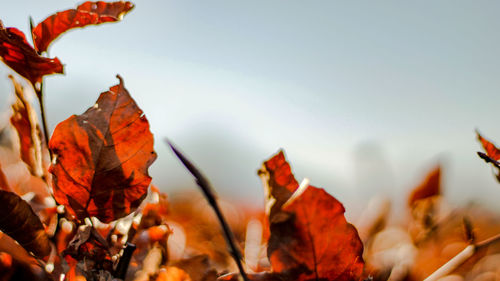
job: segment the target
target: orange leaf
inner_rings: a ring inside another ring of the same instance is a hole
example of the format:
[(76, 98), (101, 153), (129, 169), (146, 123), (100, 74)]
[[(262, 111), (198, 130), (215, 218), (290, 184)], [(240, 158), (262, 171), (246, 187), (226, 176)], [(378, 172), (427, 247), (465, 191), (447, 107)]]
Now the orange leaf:
[(13, 76), (9, 76), (11, 79), (14, 86), (15, 92), (17, 98), (15, 103), (12, 105), (13, 113), (10, 119), (11, 123), (15, 128), (20, 140), (20, 151), (21, 159), (27, 164), (28, 168), (32, 175), (39, 177), (43, 176), (42, 159), (42, 151), (41, 132), (38, 123), (36, 113), (29, 102), (25, 99), (23, 87), (17, 82)]
[(56, 73), (63, 73), (63, 66), (57, 57), (52, 59), (40, 56), (26, 40), (25, 36), (22, 32), (15, 28), (5, 28), (0, 20), (0, 56), (2, 61), (15, 71), (28, 80), (34, 85), (38, 82), (41, 82), (43, 76)]
[(426, 177), (423, 182), (414, 189), (409, 197), (408, 201), (408, 205), (411, 207), (419, 200), (428, 198), (434, 196), (440, 195), (441, 193), (440, 180), (441, 170), (440, 166), (435, 167)]
[(101, 1), (95, 2), (88, 1), (78, 6), (76, 9), (71, 9), (54, 14), (44, 20), (35, 27), (32, 31), (32, 35), (35, 48), (39, 53), (47, 51), (49, 45), (63, 33), (71, 29), (84, 27), (88, 25), (95, 25), (108, 22), (115, 22), (121, 20), (124, 14), (128, 13), (134, 6), (131, 2), (120, 1), (109, 3)]
[(11, 191), (10, 186), (9, 188), (8, 182), (5, 176), (5, 175), (2, 170), (1, 165), (0, 166), (0, 189), (3, 190)]
[(0, 213), (5, 215), (0, 220), (0, 230), (7, 234), (14, 239), (27, 250), (32, 252), (39, 257), (44, 257), (50, 253), (50, 244), (39, 217), (34, 212), (28, 203), (14, 193), (6, 191), (0, 190), (0, 209)]
[(481, 136), (479, 132), (476, 132), (477, 134), (478, 139), (481, 143), (483, 147), (486, 152), (487, 156), (496, 161), (500, 160), (500, 149), (499, 149), (492, 143), (486, 139)]
[(258, 173), (262, 180), (265, 188), (266, 198), (267, 202), (272, 205), (268, 206), (269, 216), (271, 218), (289, 198), (299, 185), (292, 174), (290, 166), (286, 161), (283, 151), (280, 150), (276, 155), (267, 161), (264, 162), (262, 167), (258, 172)]
[[(276, 203), (281, 205), (279, 209), (273, 209), (275, 216), (279, 216), (280, 220), (270, 220), (271, 235), (268, 242), (268, 256), (274, 273), (280, 273), (294, 280), (357, 280), (361, 278), (363, 272), (364, 264), (362, 257), (363, 245), (354, 226), (348, 223), (344, 216), (345, 209), (341, 203), (322, 189), (311, 186), (305, 186), (295, 190), (295, 194), (277, 192), (273, 189), (285, 190), (290, 191), (296, 182), (281, 151), (264, 164), (265, 168), (260, 174), (268, 175), (268, 194), (279, 194), (280, 198), (276, 199)], [(270, 165), (274, 163), (280, 163), (277, 165)], [(272, 276), (274, 280), (277, 276)]]
[(53, 175), (53, 184), (54, 196), (59, 204), (64, 204), (70, 213), (80, 220), (90, 216), (95, 216), (104, 222), (109, 222), (127, 215), (137, 208), (146, 195), (151, 179), (148, 173), (148, 168), (156, 158), (156, 154), (153, 149), (153, 137), (149, 129), (149, 124), (141, 109), (137, 105), (124, 87), (122, 79), (118, 77), (121, 81), (119, 85), (114, 86), (107, 92), (102, 93), (95, 105), (81, 115), (74, 115), (59, 124), (55, 129), (49, 144), (56, 160), (49, 170)]
[(176, 267), (175, 267), (170, 266), (165, 268), (160, 271), (157, 278), (156, 277), (156, 281), (193, 281), (187, 273), (181, 269)]
[(498, 162), (500, 159), (500, 149), (499, 149), (492, 143), (480, 135), (478, 131), (477, 133), (476, 131), (478, 139), (481, 143), (486, 153), (478, 152), (479, 157), (481, 157), (485, 162), (490, 163), (498, 170), (496, 177), (499, 182), (500, 182), (500, 163)]

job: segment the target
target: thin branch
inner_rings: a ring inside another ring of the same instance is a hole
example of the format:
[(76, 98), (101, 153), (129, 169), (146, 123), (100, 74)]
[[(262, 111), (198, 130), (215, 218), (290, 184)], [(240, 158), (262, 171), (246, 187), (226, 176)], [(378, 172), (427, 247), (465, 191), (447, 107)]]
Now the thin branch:
[(207, 200), (215, 212), (223, 230), (225, 239), (227, 244), (230, 249), (230, 253), (235, 261), (240, 272), (241, 276), (245, 281), (249, 281), (241, 262), (242, 256), (239, 250), (236, 246), (234, 240), (234, 236), (227, 223), (219, 207), (217, 202), (215, 193), (209, 182), (205, 176), (168, 140), (166, 140), (167, 143), (176, 155), (186, 168), (195, 178), (198, 185), (201, 189)]
[[(41, 113), (43, 131), (44, 139), (46, 146), (47, 150), (48, 149), (49, 139), (48, 127), (47, 122), (44, 103), (43, 90), (43, 82), (41, 82), (38, 88), (35, 85), (34, 88), (39, 102), (40, 108), (40, 115)], [(49, 148), (50, 159), (52, 162), (52, 153)]]
[(442, 277), (443, 277), (454, 271), (457, 268), (464, 263), (475, 254), (478, 250), (488, 246), (499, 241), (500, 241), (500, 234), (496, 235), (475, 244), (471, 244), (442, 266), (425, 279), (423, 281), (435, 281)]
[(132, 255), (136, 248), (135, 244), (129, 243), (127, 241), (125, 248), (123, 249), (123, 253), (116, 268), (116, 269), (113, 274), (115, 278), (118, 278), (124, 280), (129, 266)]

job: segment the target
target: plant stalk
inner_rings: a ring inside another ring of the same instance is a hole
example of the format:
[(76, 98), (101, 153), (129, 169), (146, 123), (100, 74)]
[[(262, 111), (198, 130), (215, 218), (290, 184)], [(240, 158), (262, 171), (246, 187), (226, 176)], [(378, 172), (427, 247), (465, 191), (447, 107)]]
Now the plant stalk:
[(499, 241), (500, 241), (500, 233), (489, 238), (475, 244), (471, 244), (455, 256), (425, 279), (423, 281), (435, 281), (442, 277), (443, 277), (454, 271), (457, 268), (464, 263), (475, 254), (478, 250), (488, 246)]
[(239, 250), (236, 246), (234, 240), (234, 235), (230, 229), (228, 224), (221, 211), (217, 202), (215, 193), (211, 185), (206, 177), (168, 140), (166, 140), (167, 143), (179, 159), (187, 169), (195, 178), (198, 185), (201, 189), (207, 200), (213, 209), (219, 221), (223, 231), (226, 242), (229, 248), (229, 252), (235, 261), (238, 268), (241, 276), (244, 281), (249, 281), (242, 264), (241, 260), (242, 256)]
[(50, 159), (52, 162), (52, 153), (48, 147), (49, 141), (49, 137), (47, 121), (43, 94), (43, 82), (41, 82), (39, 87), (38, 90), (36, 86), (34, 86), (34, 88), (39, 102), (40, 108), (40, 115), (41, 113), (43, 131), (44, 139), (46, 146), (49, 151)]

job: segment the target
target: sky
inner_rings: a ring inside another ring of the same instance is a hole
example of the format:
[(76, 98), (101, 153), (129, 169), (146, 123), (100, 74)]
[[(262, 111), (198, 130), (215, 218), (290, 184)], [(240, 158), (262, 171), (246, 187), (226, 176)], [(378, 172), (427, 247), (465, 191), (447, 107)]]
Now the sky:
[[(474, 132), (477, 128), (487, 137), (500, 143), (500, 130), (496, 117), (500, 103), (500, 34), (499, 1), (421, 1), (415, 2), (375, 1), (236, 1), (224, 0), (204, 1), (136, 0), (136, 6), (121, 22), (71, 31), (55, 42), (49, 50), (50, 56), (57, 56), (65, 65), (65, 74), (45, 78), (46, 103), (50, 130), (72, 114), (81, 114), (94, 103), (100, 93), (117, 84), (116, 73), (123, 77), (127, 88), (149, 119), (155, 138), (155, 148), (159, 156), (150, 170), (154, 182), (164, 191), (197, 189), (194, 182), (166, 146), (163, 140), (168, 137), (206, 173), (221, 196), (263, 205), (263, 190), (256, 172), (262, 162), (280, 149), (284, 149), (298, 180), (308, 177), (313, 185), (323, 187), (345, 204), (348, 210), (360, 210), (371, 196), (387, 196), (403, 205), (409, 192), (438, 162), (443, 165), (444, 194), (452, 202), (458, 204), (476, 201), (499, 210), (500, 187), (489, 168), (476, 154), (480, 147)], [(27, 33), (29, 15), (38, 23), (56, 11), (72, 8), (80, 2), (64, 0), (20, 0), (11, 2), (0, 10), (0, 18), (6, 26), (16, 27)], [(8, 111), (13, 98), (13, 89), (7, 77), (13, 71), (0, 64), (0, 111)]]

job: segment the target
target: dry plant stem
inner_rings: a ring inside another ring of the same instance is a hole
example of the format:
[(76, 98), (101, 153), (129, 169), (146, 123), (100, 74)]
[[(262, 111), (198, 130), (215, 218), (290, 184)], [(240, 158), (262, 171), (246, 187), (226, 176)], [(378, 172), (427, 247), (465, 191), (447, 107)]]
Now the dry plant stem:
[(198, 185), (201, 189), (207, 200), (215, 212), (223, 230), (225, 239), (228, 246), (230, 250), (230, 253), (235, 261), (240, 272), (242, 279), (246, 281), (249, 281), (241, 262), (242, 256), (239, 250), (236, 246), (234, 240), (234, 236), (227, 223), (219, 207), (217, 202), (215, 193), (209, 182), (203, 174), (181, 153), (174, 146), (170, 141), (166, 140), (167, 144), (168, 144), (175, 154), (183, 164), (195, 178)]
[(129, 243), (127, 242), (125, 247), (123, 250), (123, 255), (122, 255), (114, 273), (114, 277), (117, 278), (124, 280), (129, 266), (132, 255), (136, 248), (135, 244)]
[(469, 245), (462, 251), (430, 275), (423, 281), (435, 281), (442, 277), (447, 275), (452, 272), (461, 265), (474, 255), (479, 249), (486, 247), (496, 242), (500, 241), (500, 234), (491, 237), (478, 243)]
[[(48, 150), (49, 138), (48, 129), (46, 117), (44, 102), (43, 97), (43, 82), (41, 82), (38, 90), (35, 86), (35, 90), (36, 94), (39, 101), (41, 118), (42, 118), (42, 122), (43, 132), (45, 144)], [(52, 162), (52, 153), (49, 149), (50, 159)]]

